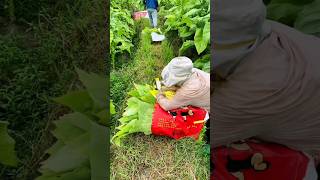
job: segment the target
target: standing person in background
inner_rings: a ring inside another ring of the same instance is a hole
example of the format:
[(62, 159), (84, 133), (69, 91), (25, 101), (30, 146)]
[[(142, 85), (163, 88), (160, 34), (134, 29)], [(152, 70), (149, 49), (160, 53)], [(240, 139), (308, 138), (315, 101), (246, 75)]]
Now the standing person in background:
[(158, 5), (158, 0), (143, 0), (144, 3), (146, 7), (149, 17), (152, 27), (155, 28), (157, 27), (157, 10), (159, 6)]

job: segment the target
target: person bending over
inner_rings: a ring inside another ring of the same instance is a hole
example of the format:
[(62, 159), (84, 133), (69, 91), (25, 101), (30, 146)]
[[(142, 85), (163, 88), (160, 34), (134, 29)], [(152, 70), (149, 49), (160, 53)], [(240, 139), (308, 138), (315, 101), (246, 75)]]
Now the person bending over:
[(210, 74), (196, 68), (193, 68), (193, 63), (189, 58), (185, 57), (177, 57), (173, 58), (163, 70), (161, 74), (163, 80), (162, 83), (167, 87), (176, 89), (176, 93), (172, 100), (167, 99), (163, 93), (159, 93), (157, 96), (157, 100), (160, 106), (166, 111), (190, 105), (203, 108), (210, 112)]

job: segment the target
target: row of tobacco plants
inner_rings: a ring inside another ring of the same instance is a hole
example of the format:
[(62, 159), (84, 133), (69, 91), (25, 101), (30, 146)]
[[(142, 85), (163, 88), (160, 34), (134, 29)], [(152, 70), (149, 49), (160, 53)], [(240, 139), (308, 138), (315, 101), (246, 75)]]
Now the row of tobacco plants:
[(119, 63), (120, 59), (125, 57), (129, 58), (132, 57), (133, 50), (134, 44), (134, 39), (137, 34), (135, 26), (134, 21), (132, 17), (134, 11), (143, 10), (143, 6), (142, 1), (138, 1), (132, 0), (126, 1), (122, 0), (118, 1), (112, 0), (110, 8), (110, 48), (111, 62), (113, 69), (115, 68), (117, 63)]
[(178, 51), (180, 56), (186, 56), (192, 59), (194, 62), (194, 66), (208, 72), (210, 71), (210, 0), (192, 0), (188, 1), (182, 0), (173, 0), (171, 1), (166, 1), (165, 5), (161, 7), (160, 14), (164, 16), (164, 32), (167, 34), (168, 38), (177, 34), (181, 40), (178, 44), (179, 49)]
[(296, 0), (265, 0), (265, 4), (267, 5), (267, 17), (272, 20), (274, 20), (295, 28), (305, 33), (314, 35), (319, 37), (320, 33), (320, 0), (302, 0), (304, 1)]

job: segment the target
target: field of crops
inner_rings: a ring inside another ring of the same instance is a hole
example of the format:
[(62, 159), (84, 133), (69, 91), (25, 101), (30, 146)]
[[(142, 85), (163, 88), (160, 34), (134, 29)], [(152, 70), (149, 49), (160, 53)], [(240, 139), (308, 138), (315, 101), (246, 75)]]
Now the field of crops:
[[(128, 8), (128, 4), (111, 1), (111, 23), (116, 26), (111, 26), (112, 42), (115, 46), (110, 50), (114, 65), (111, 74), (111, 99), (114, 104), (116, 112), (112, 115), (111, 128), (112, 143), (111, 148), (111, 179), (209, 179), (209, 148), (203, 137), (197, 141), (190, 139), (175, 140), (168, 138), (151, 135), (151, 121), (155, 98), (148, 92), (153, 88), (154, 78), (160, 77), (161, 72), (164, 67), (174, 56), (187, 56), (195, 62), (195, 66), (208, 72), (210, 68), (210, 9), (208, 0), (200, 1), (196, 0), (190, 1), (165, 1), (160, 1), (158, 29), (151, 29), (149, 19), (132, 20), (129, 15), (140, 9), (141, 4), (134, 4), (134, 8)], [(162, 32), (167, 38), (160, 43), (152, 43), (151, 32)], [(129, 16), (119, 16), (119, 12), (125, 13)]]

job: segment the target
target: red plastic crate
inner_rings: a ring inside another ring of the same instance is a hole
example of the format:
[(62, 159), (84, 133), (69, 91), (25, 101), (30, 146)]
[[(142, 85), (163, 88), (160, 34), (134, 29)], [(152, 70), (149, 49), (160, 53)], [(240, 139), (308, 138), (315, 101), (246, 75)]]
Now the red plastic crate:
[(148, 12), (146, 11), (140, 11), (138, 12), (134, 12), (133, 18), (134, 20), (138, 20), (145, 17), (148, 17)]

